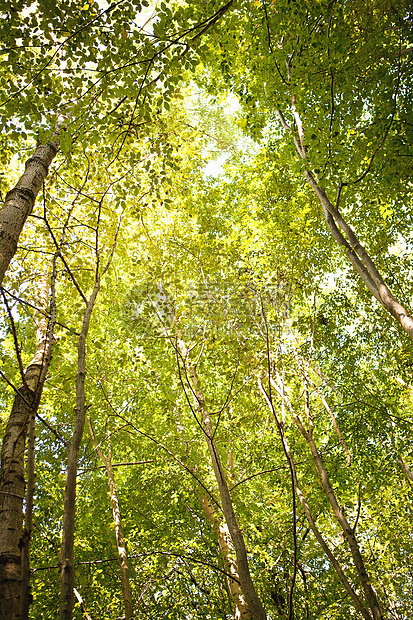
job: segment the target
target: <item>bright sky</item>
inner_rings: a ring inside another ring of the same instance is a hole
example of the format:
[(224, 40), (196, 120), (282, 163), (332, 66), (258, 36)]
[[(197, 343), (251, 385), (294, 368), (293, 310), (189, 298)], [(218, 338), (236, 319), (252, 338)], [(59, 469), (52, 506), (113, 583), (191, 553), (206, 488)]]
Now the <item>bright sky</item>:
[[(223, 166), (231, 154), (226, 153), (209, 162), (204, 169), (204, 176), (211, 176), (215, 177), (223, 173)], [(233, 94), (229, 94), (226, 99), (224, 110), (228, 115), (234, 114), (236, 112), (240, 111), (240, 105), (238, 100)]]

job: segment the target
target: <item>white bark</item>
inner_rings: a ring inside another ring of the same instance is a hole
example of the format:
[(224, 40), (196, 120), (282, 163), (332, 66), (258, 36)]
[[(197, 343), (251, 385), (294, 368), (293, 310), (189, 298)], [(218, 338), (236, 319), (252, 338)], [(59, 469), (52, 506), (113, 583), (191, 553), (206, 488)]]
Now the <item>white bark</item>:
[(196, 406), (201, 416), (202, 425), (220, 495), (223, 512), (235, 551), (239, 577), (243, 593), (254, 620), (266, 620), (266, 614), (251, 578), (244, 538), (234, 511), (228, 485), (219, 454), (213, 438), (213, 429), (210, 415), (208, 411), (198, 375), (196, 369), (189, 356), (189, 352), (182, 338), (178, 334), (177, 343), (178, 349), (185, 363), (189, 381), (196, 401)]
[(234, 556), (235, 552), (228, 527), (225, 521), (218, 516), (207, 496), (205, 495), (201, 497), (201, 504), (206, 520), (213, 526), (220, 550), (226, 572), (235, 579), (227, 578), (228, 586), (235, 609), (234, 620), (251, 620), (253, 617), (249, 609), (240, 585), (237, 563)]
[(105, 456), (99, 446), (94, 433), (91, 421), (88, 420), (90, 433), (96, 450), (100, 458), (106, 469), (110, 492), (112, 508), (112, 512), (115, 525), (115, 532), (118, 552), (120, 560), (121, 579), (124, 605), (125, 611), (125, 620), (130, 620), (133, 616), (133, 609), (131, 591), (130, 586), (128, 562), (122, 527), (121, 517), (117, 491), (115, 481), (112, 463), (110, 444), (108, 455)]
[(38, 145), (32, 157), (27, 160), (24, 172), (13, 189), (6, 194), (5, 202), (0, 211), (0, 286), (3, 280), (4, 275), (16, 251), (19, 238), (26, 220), (31, 213), (37, 196), (48, 173), (49, 166), (56, 155), (59, 147), (59, 141), (57, 139), (44, 145)]

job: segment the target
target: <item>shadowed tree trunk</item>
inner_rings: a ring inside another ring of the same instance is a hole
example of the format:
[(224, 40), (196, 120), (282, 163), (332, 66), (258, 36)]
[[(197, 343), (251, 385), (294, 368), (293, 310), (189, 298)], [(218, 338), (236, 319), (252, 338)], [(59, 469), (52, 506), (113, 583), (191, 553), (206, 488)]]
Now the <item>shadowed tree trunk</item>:
[(5, 273), (16, 251), (19, 238), (26, 220), (31, 213), (37, 196), (48, 173), (49, 166), (57, 154), (59, 147), (58, 135), (60, 131), (58, 127), (51, 141), (44, 145), (39, 145), (32, 156), (26, 161), (25, 170), (14, 188), (7, 193), (4, 204), (0, 211), (0, 286), (3, 280)]
[(308, 382), (304, 374), (303, 376), (303, 382), (305, 401), (304, 407), (307, 420), (307, 428), (305, 428), (299, 416), (296, 412), (291, 402), (285, 393), (282, 385), (278, 385), (275, 381), (271, 381), (272, 385), (275, 389), (280, 397), (287, 405), (300, 432), (309, 445), (319, 479), (335, 516), (343, 532), (344, 537), (348, 543), (357, 573), (370, 609), (375, 620), (381, 620), (383, 616), (376, 594), (371, 584), (370, 576), (367, 572), (362, 554), (355, 533), (355, 528), (351, 527), (337, 499), (322, 459), (315, 442), (313, 434), (314, 429), (312, 416), (310, 408), (310, 400), (308, 388)]
[[(85, 303), (82, 326), (77, 343), (77, 365), (75, 418), (73, 434), (69, 445), (66, 472), (66, 477), (64, 499), (63, 526), (61, 550), (59, 620), (71, 620), (74, 604), (74, 588), (75, 584), (74, 561), (74, 543), (76, 508), (76, 488), (79, 451), (83, 435), (86, 416), (85, 384), (86, 374), (86, 343), (92, 314), (100, 288), (101, 278), (108, 270), (112, 261), (117, 241), (121, 220), (119, 221), (107, 263), (100, 274), (99, 270), (100, 262), (98, 239), (99, 241), (99, 219), (96, 231), (96, 263), (93, 288), (88, 300), (82, 292), (82, 297)], [(100, 205), (104, 201), (102, 197)]]
[[(286, 457), (290, 465), (293, 477), (294, 487), (296, 493), (305, 514), (310, 527), (316, 539), (332, 564), (339, 578), (351, 599), (355, 608), (363, 616), (364, 620), (373, 620), (368, 610), (364, 607), (363, 602), (348, 580), (340, 564), (322, 535), (316, 524), (316, 520), (313, 516), (306, 498), (301, 490), (299, 485), (295, 463), (290, 448), (289, 443), (285, 434), (283, 425), (279, 421), (273, 404), (272, 397), (268, 395), (260, 379), (259, 378), (258, 383), (260, 390), (264, 397), (274, 417)], [(282, 400), (287, 400), (282, 390)]]
[[(25, 491), (24, 464), (27, 433), (30, 421), (34, 427), (34, 419), (38, 408), (51, 354), (51, 347), (47, 345), (52, 335), (48, 333), (48, 320), (43, 315), (38, 323), (36, 351), (24, 374), (24, 380), (15, 397), (3, 440), (1, 452), (0, 485), (0, 620), (19, 620), (27, 616), (30, 599), (28, 559), (31, 530), (31, 506), (27, 505), (28, 519), (23, 536), (23, 506)], [(48, 295), (48, 285), (46, 281), (42, 287), (40, 306), (46, 308)], [(22, 580), (22, 558), (24, 563)], [(25, 611), (21, 606), (25, 601)], [(31, 440), (35, 440), (33, 431)]]
[(74, 566), (74, 541), (76, 506), (76, 490), (78, 459), (80, 445), (83, 435), (86, 414), (85, 393), (86, 359), (86, 341), (92, 313), (100, 285), (100, 279), (97, 274), (94, 288), (86, 306), (82, 328), (78, 340), (78, 362), (77, 367), (75, 421), (73, 435), (68, 450), (68, 454), (64, 500), (63, 528), (61, 552), (61, 576), (60, 607), (59, 616), (60, 620), (71, 620), (74, 604), (74, 587), (75, 583)]

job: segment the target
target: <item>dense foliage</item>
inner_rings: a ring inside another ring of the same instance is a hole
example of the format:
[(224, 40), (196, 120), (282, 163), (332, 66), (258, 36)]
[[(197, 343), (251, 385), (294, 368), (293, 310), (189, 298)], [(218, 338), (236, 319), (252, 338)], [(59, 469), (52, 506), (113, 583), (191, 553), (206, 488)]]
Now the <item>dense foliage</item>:
[[(0, 10), (5, 24), (0, 34), (1, 134), (1, 192), (5, 202), (38, 144), (55, 140), (59, 148), (23, 229), (2, 288), (0, 425), (4, 436), (0, 480), (1, 497), (14, 493), (7, 480), (14, 463), (7, 455), (23, 439), (27, 496), (18, 498), (26, 518), (26, 533), (16, 553), (30, 544), (30, 611), (14, 612), (9, 618), (174, 619), (339, 620), (351, 618), (407, 620), (413, 616), (412, 517), (413, 450), (411, 436), (413, 402), (411, 322), (413, 146), (412, 103), (412, 12), (407, 1), (241, 0), (149, 3), (125, 0), (113, 3), (8, 0)], [(10, 414), (20, 396), (26, 404), (29, 393), (24, 372), (43, 345), (44, 386), (21, 419), (16, 442), (8, 449)], [(67, 501), (71, 465), (77, 470), (74, 560), (65, 557)], [(12, 554), (6, 543), (10, 510), (0, 505), (0, 572)], [(30, 420), (36, 414), (33, 517), (30, 521)], [(74, 610), (61, 592), (69, 571), (74, 570)], [(253, 593), (248, 594), (238, 533), (245, 542)], [(86, 379), (82, 366), (82, 336), (86, 336)], [(78, 455), (73, 447), (80, 427)]]

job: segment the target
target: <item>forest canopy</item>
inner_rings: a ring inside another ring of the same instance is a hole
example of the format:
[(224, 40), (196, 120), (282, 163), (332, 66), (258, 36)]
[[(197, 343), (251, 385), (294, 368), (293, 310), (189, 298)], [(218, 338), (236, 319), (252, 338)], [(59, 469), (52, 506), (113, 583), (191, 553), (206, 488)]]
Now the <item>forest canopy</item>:
[(0, 618), (6, 620), (50, 619), (281, 620), (408, 620), (412, 617), (413, 347), (413, 229), (412, 225), (413, 161), (413, 12), (406, 0), (197, 0), (176, 2), (4, 0), (0, 9), (0, 261), (1, 311)]

